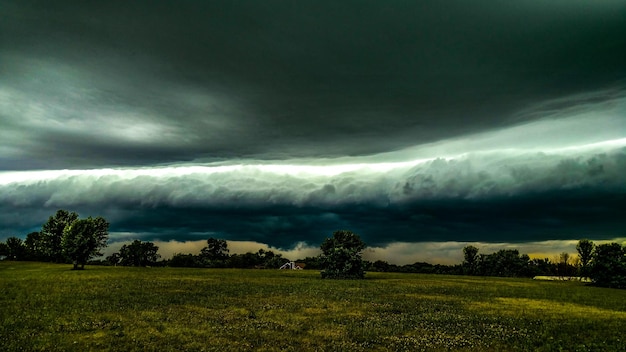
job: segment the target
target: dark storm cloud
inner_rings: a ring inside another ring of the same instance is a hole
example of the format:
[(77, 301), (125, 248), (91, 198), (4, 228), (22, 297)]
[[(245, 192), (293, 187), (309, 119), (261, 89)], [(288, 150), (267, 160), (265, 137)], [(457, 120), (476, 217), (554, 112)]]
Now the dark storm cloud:
[(626, 75), (623, 61), (626, 6), (621, 2), (556, 1), (548, 4), (539, 1), (425, 2), (375, 1), (357, 2), (283, 1), (165, 2), (3, 1), (0, 17), (0, 59), (2, 63), (0, 120), (14, 138), (3, 141), (0, 169), (71, 168), (159, 163), (186, 160), (218, 160), (238, 157), (270, 159), (373, 154), (522, 122), (516, 112), (538, 102), (622, 84)]
[[(615, 146), (598, 145), (541, 152), (477, 152), (451, 158), (400, 163), (383, 169), (375, 164), (323, 166), (249, 165), (180, 166), (149, 169), (70, 171), (6, 174), (0, 180), (1, 221), (6, 231), (27, 232), (37, 228), (46, 218), (39, 218), (43, 209), (69, 208), (88, 214), (103, 214), (112, 224), (112, 232), (133, 233), (144, 239), (177, 240), (195, 240), (213, 235), (233, 240), (247, 240), (285, 248), (299, 242), (316, 243), (337, 228), (349, 228), (359, 232), (371, 245), (383, 245), (395, 242), (448, 241), (477, 241), (492, 242), (504, 237), (510, 242), (518, 242), (579, 237), (602, 238), (622, 236), (626, 217), (624, 199), (626, 191), (622, 176), (626, 173), (626, 140), (613, 142)], [(351, 167), (346, 171), (336, 170), (339, 167)], [(16, 214), (32, 214), (30, 219)]]

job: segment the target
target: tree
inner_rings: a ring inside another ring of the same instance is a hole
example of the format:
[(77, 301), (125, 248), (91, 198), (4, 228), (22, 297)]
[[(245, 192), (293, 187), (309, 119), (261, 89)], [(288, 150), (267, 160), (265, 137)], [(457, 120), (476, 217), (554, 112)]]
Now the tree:
[(516, 277), (523, 277), (532, 276), (532, 269), (529, 256), (525, 254), (520, 254), (518, 250), (504, 249), (488, 255), (481, 254), (478, 258), (477, 269), (477, 274), (485, 276)]
[(332, 238), (328, 238), (321, 244), (322, 256), (322, 260), (324, 269), (321, 273), (322, 278), (345, 279), (363, 279), (365, 276), (364, 267), (364, 263), (361, 257), (361, 253), (367, 246), (356, 233), (345, 230), (334, 231)]
[(229, 250), (227, 247), (227, 242), (222, 239), (209, 238), (207, 241), (207, 246), (201, 249), (199, 257), (203, 261), (205, 266), (212, 267), (224, 267), (229, 256)]
[(581, 268), (581, 276), (587, 277), (588, 275), (589, 265), (593, 256), (593, 251), (595, 246), (593, 242), (589, 240), (585, 239), (581, 239), (576, 246), (576, 249), (578, 253), (580, 258)]
[(616, 288), (626, 288), (626, 248), (617, 243), (601, 244), (595, 248), (589, 271), (589, 277), (596, 285), (600, 286)]
[(108, 233), (109, 223), (102, 217), (95, 218), (89, 217), (85, 219), (76, 220), (69, 224), (64, 231), (61, 243), (64, 255), (72, 261), (74, 266), (73, 269), (83, 269), (88, 260), (92, 257), (102, 255), (99, 250), (105, 247), (108, 239)]
[(159, 248), (158, 246), (151, 242), (143, 242), (139, 240), (134, 240), (130, 245), (123, 245), (120, 249), (119, 253), (122, 265), (129, 266), (147, 266), (154, 265), (161, 256), (157, 253)]
[(570, 254), (566, 252), (561, 252), (556, 258), (555, 262), (558, 276), (563, 277), (567, 277), (571, 276), (575, 273), (576, 269), (571, 263), (571, 258)]
[(59, 263), (65, 261), (63, 254), (62, 240), (63, 238), (65, 229), (78, 219), (78, 214), (74, 212), (70, 212), (66, 210), (58, 210), (55, 215), (50, 216), (48, 220), (42, 227), (39, 244), (33, 244), (34, 247), (41, 248), (42, 253), (41, 254), (45, 260), (52, 261)]
[(470, 245), (463, 248), (464, 258), (463, 266), (466, 273), (473, 276), (476, 272), (476, 268), (478, 256), (479, 248)]
[(15, 236), (7, 238), (5, 243), (6, 249), (6, 254), (7, 259), (12, 260), (25, 260), (26, 249), (21, 239)]
[(44, 257), (45, 249), (43, 245), (41, 232), (30, 232), (27, 236), (24, 242), (26, 248), (27, 254), (29, 260), (44, 260), (45, 256)]
[(202, 266), (200, 262), (199, 257), (191, 254), (175, 253), (168, 263), (169, 267), (200, 267)]
[(106, 262), (110, 265), (117, 266), (117, 264), (119, 264), (121, 260), (121, 257), (119, 253), (113, 253), (105, 258)]
[[(0, 257), (5, 257), (8, 255), (8, 247), (5, 242), (0, 242)], [(1, 259), (3, 258), (0, 258)]]

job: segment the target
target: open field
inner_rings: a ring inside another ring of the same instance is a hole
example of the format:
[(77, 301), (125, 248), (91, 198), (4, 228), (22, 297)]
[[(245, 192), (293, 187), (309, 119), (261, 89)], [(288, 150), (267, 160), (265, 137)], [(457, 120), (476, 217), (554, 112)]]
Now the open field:
[(589, 287), (579, 282), (551, 282), (514, 279), (382, 273), (368, 273), (366, 281), (323, 281), (317, 271), (101, 267), (89, 266), (83, 271), (70, 271), (71, 265), (0, 262), (0, 351), (68, 351), (108, 350), (113, 351), (234, 351), (257, 350), (275, 351), (444, 350), (555, 350), (586, 351), (626, 350), (626, 291)]

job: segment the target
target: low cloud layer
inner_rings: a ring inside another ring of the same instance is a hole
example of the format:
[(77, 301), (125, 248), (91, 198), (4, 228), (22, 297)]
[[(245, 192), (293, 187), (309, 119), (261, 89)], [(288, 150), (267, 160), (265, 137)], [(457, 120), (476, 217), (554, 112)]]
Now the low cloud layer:
[[(3, 237), (37, 229), (49, 214), (60, 208), (75, 210), (85, 215), (103, 215), (110, 220), (114, 232), (131, 234), (149, 240), (193, 240), (210, 236), (242, 241), (255, 241), (279, 248), (289, 248), (299, 242), (318, 244), (333, 230), (347, 228), (359, 232), (371, 245), (386, 245), (393, 242), (466, 241), (494, 242), (506, 235), (507, 241), (517, 242), (542, 239), (605, 238), (622, 235), (625, 222), (623, 197), (626, 192), (623, 176), (626, 172), (626, 138), (580, 145), (565, 145), (556, 139), (546, 147), (536, 144), (531, 148), (521, 148), (512, 143), (510, 148), (485, 149), (512, 133), (510, 128), (493, 133), (474, 136), (464, 154), (426, 157), (402, 161), (378, 162), (377, 157), (328, 160), (322, 165), (315, 159), (294, 164), (287, 161), (270, 164), (254, 161), (237, 164), (182, 164), (150, 168), (7, 172), (0, 174), (0, 202), (2, 206)], [(531, 124), (512, 128), (516, 135), (529, 135), (525, 143), (530, 143), (534, 137), (528, 132), (602, 123), (611, 126), (615, 124), (614, 116), (608, 114), (578, 119), (546, 120), (544, 127)], [(461, 141), (452, 141), (413, 149), (423, 154), (434, 149), (450, 151), (459, 148)], [(407, 155), (408, 151), (400, 151), (398, 156), (386, 156), (390, 160)]]

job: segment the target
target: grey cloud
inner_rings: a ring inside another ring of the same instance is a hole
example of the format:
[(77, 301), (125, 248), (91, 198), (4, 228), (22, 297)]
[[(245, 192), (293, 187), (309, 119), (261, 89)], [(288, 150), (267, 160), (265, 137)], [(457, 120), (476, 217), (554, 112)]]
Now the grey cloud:
[[(186, 1), (155, 3), (22, 2), (4, 1), (0, 22), (0, 60), (10, 62), (0, 83), (19, 89), (29, 101), (43, 99), (47, 113), (89, 122), (104, 114), (101, 126), (123, 134), (124, 128), (115, 124), (116, 118), (128, 120), (129, 127), (146, 123), (167, 128), (159, 142), (122, 141), (114, 132), (80, 140), (72, 135), (47, 135), (21, 155), (24, 169), (38, 164), (74, 168), (175, 162), (183, 160), (243, 158), (268, 159), (375, 154), (497, 128), (538, 118), (532, 115), (518, 115), (519, 110), (542, 101), (623, 84), (626, 74), (619, 52), (626, 51), (620, 33), (624, 32), (624, 6), (619, 2), (519, 2), (514, 5), (498, 1), (434, 3), (326, 2), (204, 2)], [(29, 137), (37, 125), (23, 124), (16, 131)], [(21, 111), (2, 112), (12, 120), (23, 118)], [(3, 169), (9, 169), (15, 158), (5, 158)], [(58, 79), (50, 79), (50, 72), (36, 68), (48, 68)], [(12, 141), (14, 148), (28, 145)]]
[[(156, 233), (162, 240), (198, 238), (192, 233), (211, 231), (232, 239), (255, 240), (273, 245), (286, 246), (301, 241), (317, 241), (314, 234), (340, 228), (355, 228), (373, 243), (385, 243), (393, 241), (454, 240), (475, 236), (475, 240), (487, 240), (500, 231), (506, 231), (509, 240), (521, 240), (529, 236), (546, 236), (542, 231), (557, 231), (552, 235), (558, 238), (577, 226), (580, 231), (596, 231), (605, 235), (623, 222), (623, 196), (626, 192), (622, 179), (626, 169), (626, 148), (573, 155), (522, 154), (505, 156), (500, 153), (470, 155), (448, 160), (438, 159), (384, 172), (361, 169), (331, 176), (304, 174), (284, 174), (260, 169), (256, 166), (243, 166), (212, 173), (211, 168), (193, 169), (177, 176), (174, 169), (156, 169), (139, 171), (148, 174), (132, 175), (131, 171), (102, 171), (105, 174), (57, 176), (48, 180), (27, 181), (3, 184), (0, 199), (2, 206), (22, 210), (67, 208), (101, 212), (108, 216), (116, 231)], [(25, 228), (7, 217), (5, 225), (10, 228)]]

